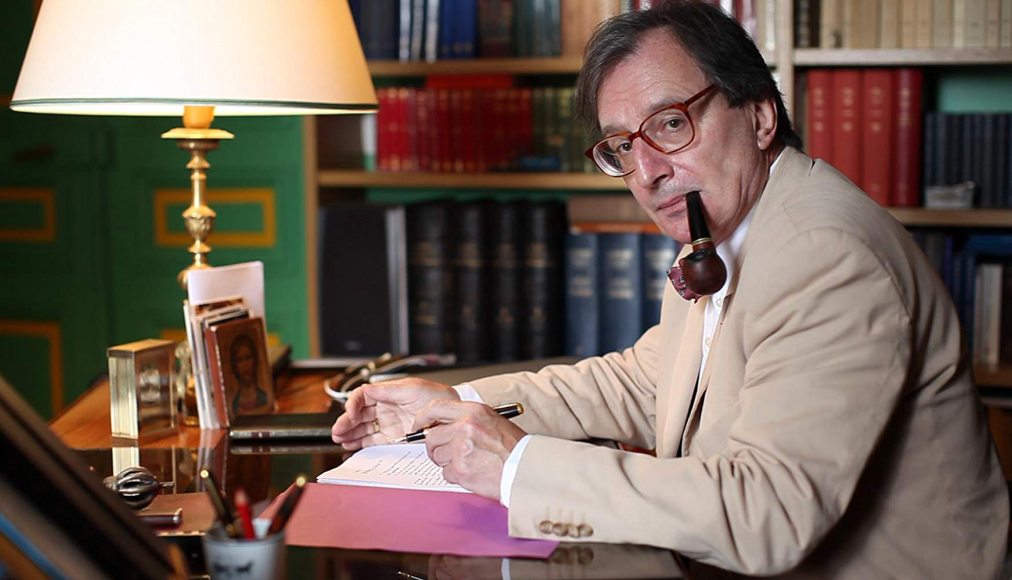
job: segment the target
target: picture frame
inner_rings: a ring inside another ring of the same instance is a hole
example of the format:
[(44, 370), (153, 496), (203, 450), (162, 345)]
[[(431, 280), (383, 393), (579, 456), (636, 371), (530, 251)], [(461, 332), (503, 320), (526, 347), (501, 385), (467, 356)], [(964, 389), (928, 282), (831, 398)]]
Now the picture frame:
[(185, 557), (178, 547), (158, 538), (149, 526), (140, 520), (115, 493), (103, 486), (98, 476), (90, 470), (82, 458), (58, 439), (44, 422), (4, 379), (0, 376), (0, 449), (0, 498), (0, 560), (12, 577), (101, 577), (188, 578)]
[(258, 317), (224, 321), (208, 327), (205, 334), (211, 380), (217, 393), (222, 394), (229, 420), (237, 416), (273, 413), (275, 405), (275, 397), (272, 372), (266, 346), (263, 318)]

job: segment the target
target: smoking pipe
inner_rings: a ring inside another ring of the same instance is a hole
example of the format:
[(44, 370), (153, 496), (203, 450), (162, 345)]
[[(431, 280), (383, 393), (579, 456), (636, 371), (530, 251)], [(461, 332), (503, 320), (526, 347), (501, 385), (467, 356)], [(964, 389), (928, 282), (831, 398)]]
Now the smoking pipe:
[(686, 194), (687, 212), (693, 252), (682, 258), (679, 262), (686, 285), (689, 289), (701, 296), (711, 294), (717, 291), (724, 285), (727, 275), (726, 267), (717, 253), (704, 216), (699, 191), (693, 191)]

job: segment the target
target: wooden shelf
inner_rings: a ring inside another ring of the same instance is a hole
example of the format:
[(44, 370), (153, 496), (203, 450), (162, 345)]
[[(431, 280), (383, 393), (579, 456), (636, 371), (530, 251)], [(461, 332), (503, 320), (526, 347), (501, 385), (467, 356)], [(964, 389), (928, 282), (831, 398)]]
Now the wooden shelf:
[[(546, 75), (560, 74), (565, 75), (577, 75), (582, 67), (582, 57), (544, 57), (542, 58), (485, 58), (435, 61), (436, 62), (404, 62), (393, 60), (374, 60), (368, 62), (370, 73), (375, 78), (416, 77), (443, 74), (463, 75), (472, 74)], [(764, 57), (769, 66), (775, 66), (775, 58), (764, 52)]]
[(1006, 209), (976, 209), (958, 210), (915, 208), (888, 208), (890, 213), (900, 222), (908, 226), (990, 227), (1012, 227), (1012, 210)]
[(402, 62), (393, 60), (369, 61), (368, 66), (373, 77), (399, 77), (422, 76), (437, 74), (503, 74), (520, 75), (577, 74), (582, 66), (582, 58), (574, 58), (556, 57), (554, 58), (498, 58), (447, 60), (432, 62)]
[(795, 49), (794, 54), (794, 64), (798, 66), (886, 66), (907, 65), (928, 66), (1012, 64), (1012, 49), (982, 49)]
[(974, 365), (974, 377), (976, 384), (980, 387), (989, 387), (1008, 388), (1012, 389), (1012, 366), (1006, 365), (1000, 365), (996, 367), (981, 365)]
[(449, 173), (388, 172), (350, 171), (340, 170), (320, 170), (317, 175), (320, 187), (460, 188), (517, 189), (589, 190), (606, 191), (625, 191), (624, 180), (609, 177), (602, 174), (570, 173), (478, 173), (467, 174)]

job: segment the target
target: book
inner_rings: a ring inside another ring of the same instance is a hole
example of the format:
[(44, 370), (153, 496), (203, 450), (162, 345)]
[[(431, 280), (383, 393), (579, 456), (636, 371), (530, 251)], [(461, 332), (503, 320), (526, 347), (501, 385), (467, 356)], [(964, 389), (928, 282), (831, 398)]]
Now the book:
[(624, 350), (632, 345), (642, 333), (643, 292), (641, 266), (643, 260), (640, 233), (610, 233), (599, 235), (601, 293), (600, 304), (600, 350), (604, 353)]
[(922, 112), (923, 70), (916, 68), (902, 67), (894, 70), (894, 111), (892, 168), (891, 203), (897, 207), (919, 207), (921, 200), (920, 164), (919, 162), (923, 140)]
[(951, 48), (953, 45), (953, 0), (933, 0), (933, 6), (932, 10), (933, 20), (932, 45), (935, 48)]
[(522, 249), (522, 290), (520, 329), (520, 358), (543, 358), (561, 354), (564, 348), (562, 336), (564, 321), (563, 311), (564, 303), (562, 276), (563, 243), (566, 230), (565, 209), (563, 203), (552, 201), (529, 201), (523, 207), (521, 215), (522, 224), (521, 231), (525, 232)]
[(489, 355), (490, 333), (488, 291), (489, 268), (488, 263), (488, 205), (482, 201), (454, 203), (452, 212), (454, 228), (451, 253), (452, 257), (453, 286), (455, 290), (454, 301), (455, 340), (458, 364), (470, 364), (486, 361)]
[(520, 209), (517, 203), (503, 202), (498, 204), (493, 213), (490, 227), (491, 247), (490, 289), (489, 287), (492, 332), (491, 337), (491, 359), (502, 362), (517, 360), (519, 345), (520, 295), (521, 291), (520, 266), (521, 237), (520, 226)]
[(808, 100), (806, 104), (806, 121), (805, 126), (807, 130), (806, 140), (808, 145), (808, 153), (810, 157), (831, 161), (833, 157), (833, 146), (830, 121), (831, 113), (832, 70), (827, 69), (812, 69), (807, 73), (808, 95)]
[(901, 6), (899, 1), (895, 0), (883, 0), (879, 6), (879, 16), (880, 20), (879, 35), (877, 45), (878, 48), (899, 48), (901, 44), (900, 18), (901, 14)]
[(343, 203), (323, 206), (319, 209), (318, 288), (320, 315), (320, 349), (323, 356), (374, 357), (386, 352), (408, 353), (407, 243), (405, 237), (406, 220), (404, 207), (399, 205), (356, 203)]
[(819, 48), (841, 48), (843, 45), (843, 4), (844, 0), (822, 0), (820, 14), (819, 43)]
[(416, 354), (442, 354), (453, 352), (451, 332), (451, 318), (452, 274), (449, 263), (449, 207), (445, 202), (434, 201), (408, 205), (406, 209), (408, 252), (408, 302), (409, 324), (409, 352)]
[(641, 234), (642, 252), (641, 271), (643, 278), (642, 285), (643, 303), (642, 312), (641, 333), (659, 322), (663, 297), (666, 289), (670, 283), (667, 272), (674, 264), (680, 245), (667, 235), (659, 233), (652, 234), (646, 233)]
[(856, 69), (838, 69), (831, 72), (831, 83), (833, 98), (831, 102), (835, 114), (832, 118), (831, 129), (833, 154), (832, 162), (846, 177), (856, 184), (862, 181), (862, 151), (861, 134), (863, 106), (861, 100), (861, 72)]
[(565, 305), (566, 324), (565, 328), (566, 346), (565, 353), (572, 356), (585, 357), (599, 354), (600, 299), (599, 288), (599, 254), (597, 234), (570, 231), (566, 238), (565, 285), (566, 298)]
[(513, 23), (512, 12), (512, 0), (478, 0), (478, 28), (479, 56), (488, 58), (495, 57), (503, 58), (511, 55), (511, 40)]
[(891, 206), (890, 191), (894, 184), (891, 173), (894, 162), (894, 147), (893, 72), (888, 69), (868, 69), (863, 71), (861, 76), (863, 109), (861, 138), (864, 144), (862, 148), (862, 189), (873, 199), (883, 207)]
[(930, 0), (920, 0), (917, 4), (915, 19), (915, 47), (920, 48), (931, 48), (933, 43), (934, 31), (934, 25), (933, 2)]

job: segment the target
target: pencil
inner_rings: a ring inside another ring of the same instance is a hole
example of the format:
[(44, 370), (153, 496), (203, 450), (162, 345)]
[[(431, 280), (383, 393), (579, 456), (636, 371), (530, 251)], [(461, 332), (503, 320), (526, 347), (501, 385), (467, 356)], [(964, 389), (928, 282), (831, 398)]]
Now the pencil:
[(239, 518), (242, 527), (243, 535), (246, 539), (255, 539), (255, 533), (253, 528), (251, 512), (248, 496), (241, 487), (235, 493), (234, 502)]
[(204, 468), (200, 470), (199, 475), (203, 482), (213, 508), (228, 537), (233, 538), (239, 537), (239, 533), (234, 524), (234, 517), (227, 505), (217, 485), (217, 483), (212, 473), (208, 469)]
[(307, 481), (305, 476), (300, 474), (293, 484), (293, 488), (286, 497), (277, 512), (272, 519), (266, 535), (272, 535), (282, 531), (290, 518), (304, 490), (305, 485)]

